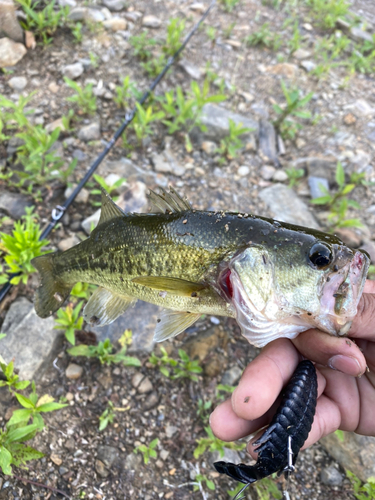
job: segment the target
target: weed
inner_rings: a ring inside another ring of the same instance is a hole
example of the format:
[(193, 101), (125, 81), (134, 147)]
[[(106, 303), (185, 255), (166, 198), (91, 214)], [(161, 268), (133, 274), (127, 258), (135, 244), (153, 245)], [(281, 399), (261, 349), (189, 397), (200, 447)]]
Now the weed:
[(43, 10), (37, 11), (35, 9), (41, 2), (40, 0), (35, 2), (32, 0), (17, 0), (26, 14), (26, 20), (21, 22), (21, 24), (24, 29), (32, 31), (37, 37), (41, 37), (44, 44), (48, 44), (52, 42), (52, 38), (50, 38), (59, 26), (62, 26), (66, 20), (69, 13), (69, 7), (61, 7), (57, 10), (55, 10), (55, 0), (46, 3), (46, 5)]
[(352, 484), (353, 490), (354, 495), (357, 500), (373, 500), (375, 497), (375, 476), (368, 477), (366, 484), (362, 484), (361, 480), (348, 470), (347, 469), (346, 474)]
[(93, 93), (93, 84), (88, 84), (83, 88), (76, 82), (64, 76), (65, 83), (74, 90), (76, 91), (76, 94), (65, 99), (68, 101), (77, 104), (78, 108), (84, 113), (90, 114), (94, 114), (97, 108), (96, 101), (96, 97)]
[(234, 392), (235, 388), (235, 387), (224, 384), (218, 384), (216, 388), (216, 397), (217, 399), (222, 400), (226, 397), (226, 393), (232, 394)]
[(48, 245), (49, 241), (45, 239), (40, 240), (41, 232), (39, 224), (36, 221), (36, 216), (32, 214), (34, 207), (26, 207), (26, 214), (22, 217), (22, 221), (16, 221), (11, 235), (1, 232), (0, 235), (0, 249), (6, 254), (4, 258), (5, 262), (8, 267), (6, 273), (0, 276), (0, 283), (6, 283), (10, 277), (6, 274), (16, 274), (11, 280), (11, 284), (16, 285), (21, 282), (26, 284), (30, 274), (36, 271), (31, 263), (31, 259), (49, 252), (42, 251), (42, 247)]
[[(33, 109), (25, 109), (36, 93), (34, 92), (26, 97), (20, 95), (17, 103), (10, 100), (1, 95), (0, 96), (0, 117), (2, 121), (6, 128), (11, 129), (26, 130), (30, 125), (28, 120), (27, 115), (33, 113)], [(4, 111), (9, 110), (11, 111)]]
[(340, 442), (344, 442), (345, 438), (345, 434), (344, 431), (338, 429), (333, 433), (336, 435)]
[(233, 31), (236, 24), (234, 21), (233, 23), (231, 23), (227, 26), (223, 28), (223, 32), (224, 38), (229, 39), (230, 39), (231, 36)]
[(150, 458), (155, 458), (157, 457), (157, 453), (155, 449), (159, 442), (159, 438), (155, 438), (148, 446), (142, 444), (138, 446), (133, 450), (135, 454), (136, 453), (141, 452), (143, 456), (144, 464), (148, 464)]
[(326, 205), (330, 212), (328, 215), (328, 224), (331, 230), (338, 228), (349, 227), (361, 227), (362, 225), (358, 218), (346, 219), (348, 207), (359, 209), (360, 205), (356, 201), (347, 199), (347, 195), (355, 188), (356, 184), (352, 183), (346, 184), (345, 179), (345, 172), (340, 162), (338, 162), (336, 170), (336, 181), (338, 185), (338, 189), (335, 194), (331, 195), (325, 187), (321, 185), (320, 188), (325, 194), (324, 196), (311, 200), (312, 204), (322, 205)]
[(99, 419), (99, 432), (105, 430), (105, 429), (108, 425), (109, 424), (113, 423), (115, 415), (114, 406), (112, 402), (113, 401), (108, 401), (107, 407), (100, 416)]
[(260, 27), (259, 31), (256, 31), (244, 39), (247, 46), (264, 46), (276, 50), (282, 45), (282, 41), (280, 36), (275, 34), (270, 31), (269, 27), (269, 23), (265, 23)]
[(195, 482), (198, 483), (193, 486), (193, 491), (197, 491), (203, 489), (204, 482), (205, 483), (208, 489), (212, 491), (216, 490), (215, 489), (215, 485), (213, 481), (207, 478), (207, 476), (201, 474), (197, 474), (195, 477)]
[(172, 18), (174, 19), (170, 19), (167, 28), (167, 37), (165, 45), (163, 45), (162, 49), (164, 53), (168, 56), (172, 56), (180, 47), (182, 43), (182, 34), (185, 28), (185, 21), (177, 18)]
[[(93, 176), (96, 181), (100, 186), (106, 190), (109, 195), (114, 191), (115, 191), (125, 183), (126, 183), (126, 179), (124, 178), (119, 178), (117, 181), (110, 185), (106, 183), (105, 179), (99, 175), (98, 174), (94, 174)], [(91, 190), (91, 195), (101, 195), (101, 192), (102, 193), (100, 189), (95, 189)], [(101, 201), (96, 202), (98, 201), (93, 200), (91, 203), (95, 206), (101, 206)]]
[(206, 29), (206, 34), (211, 41), (211, 42), (215, 42), (217, 35), (217, 29), (211, 26), (207, 26)]
[(304, 178), (304, 169), (288, 168), (290, 169), (285, 169), (285, 171), (288, 177), (289, 181), (289, 187), (293, 187), (303, 176)]
[(254, 484), (255, 489), (259, 500), (269, 500), (273, 499), (280, 500), (283, 498), (283, 494), (279, 490), (274, 480), (277, 474), (273, 474), (272, 478), (268, 477), (265, 478), (261, 481)]
[(237, 4), (238, 4), (240, 0), (220, 0), (220, 2), (223, 6), (226, 11), (228, 12), (232, 12)]
[(106, 364), (107, 366), (120, 363), (126, 366), (141, 366), (139, 359), (126, 355), (127, 348), (126, 344), (121, 347), (120, 351), (113, 353), (114, 347), (109, 338), (104, 341), (100, 341), (96, 346), (82, 344), (69, 349), (68, 352), (71, 356), (82, 356), (90, 358), (97, 358), (101, 364)]
[(303, 109), (306, 106), (313, 96), (313, 91), (300, 99), (300, 93), (298, 89), (288, 89), (283, 81), (281, 81), (281, 85), (286, 101), (286, 106), (283, 108), (276, 104), (272, 105), (274, 109), (279, 116), (274, 122), (275, 128), (279, 131), (283, 138), (294, 139), (297, 133), (302, 127), (302, 125), (288, 118), (290, 116), (306, 119), (311, 118), (311, 112)]
[(99, 56), (93, 52), (91, 50), (89, 53), (90, 64), (93, 69), (97, 69), (99, 65)]
[(130, 106), (130, 100), (134, 95), (134, 83), (131, 82), (129, 76), (123, 78), (121, 86), (116, 86), (116, 97), (114, 97), (115, 103), (121, 108), (126, 108)]
[(71, 30), (73, 36), (76, 43), (81, 43), (83, 38), (82, 30), (83, 26), (82, 23), (78, 22), (72, 25)]
[(151, 105), (145, 109), (136, 101), (137, 113), (133, 122), (133, 128), (140, 145), (142, 144), (143, 139), (149, 135), (153, 135), (153, 131), (151, 127), (151, 123), (164, 119), (165, 114), (161, 111), (154, 113)]
[(149, 60), (154, 56), (150, 48), (155, 47), (159, 42), (155, 39), (146, 37), (148, 35), (147, 31), (143, 31), (140, 35), (136, 36), (129, 37), (129, 42), (133, 47), (134, 51), (134, 55), (143, 61)]
[(62, 123), (65, 132), (69, 132), (73, 131), (73, 127), (72, 129), (71, 124), (73, 118), (75, 114), (73, 109), (69, 109), (67, 115), (63, 115), (62, 118)]
[(60, 308), (57, 312), (57, 317), (56, 321), (57, 325), (53, 328), (60, 330), (65, 330), (65, 336), (68, 341), (73, 345), (75, 345), (75, 330), (81, 330), (83, 323), (83, 317), (79, 316), (81, 310), (84, 302), (79, 302), (74, 308), (70, 304), (64, 308)]
[(311, 9), (311, 13), (320, 26), (327, 29), (333, 29), (335, 26), (339, 18), (343, 18), (347, 15), (349, 11), (350, 3), (346, 0), (307, 0), (307, 4)]
[(153, 58), (146, 60), (148, 61), (141, 62), (141, 66), (146, 72), (150, 78), (154, 78), (155, 77), (162, 71), (165, 66), (167, 61), (166, 58), (165, 54), (161, 54), (161, 55), (153, 57)]
[(212, 401), (204, 401), (203, 399), (199, 399), (197, 403), (198, 403), (196, 412), (198, 417), (202, 419), (203, 421), (204, 422), (208, 424), (209, 418), (209, 413), (208, 413), (212, 406)]
[(290, 51), (290, 53), (292, 53), (299, 49), (301, 45), (302, 38), (300, 33), (298, 21), (295, 21), (293, 28), (293, 33), (292, 37), (288, 40), (288, 47)]
[[(14, 373), (14, 365), (13, 360), (7, 364), (2, 362), (0, 356), (0, 367), (3, 374), (6, 380), (0, 380), (0, 387), (5, 387), (6, 385), (12, 394), (15, 390), (23, 390), (29, 386), (30, 381), (24, 380), (19, 380), (19, 376)], [(0, 339), (3, 338), (1, 333), (0, 335)]]
[(188, 378), (193, 381), (198, 381), (197, 374), (201, 373), (202, 369), (199, 365), (198, 361), (192, 361), (184, 350), (180, 349), (178, 351), (180, 359), (179, 360), (175, 360), (169, 356), (165, 348), (161, 347), (162, 356), (159, 359), (153, 352), (148, 361), (155, 366), (158, 366), (161, 373), (165, 376), (172, 379), (184, 378)]
[[(242, 135), (249, 132), (253, 131), (253, 129), (247, 128), (242, 126), (242, 123), (237, 124), (231, 119), (229, 119), (229, 135), (221, 139), (220, 146), (217, 151), (219, 152), (222, 157), (227, 157), (228, 159), (232, 159), (236, 157), (239, 150), (243, 148), (244, 146), (240, 137)], [(226, 159), (221, 158), (220, 162), (224, 163)]]
[(227, 448), (235, 450), (242, 450), (246, 447), (246, 443), (239, 443), (237, 444), (233, 442), (229, 443), (222, 441), (214, 436), (213, 431), (208, 427), (204, 427), (205, 430), (208, 437), (196, 440), (197, 446), (194, 451), (194, 458), (199, 458), (207, 449), (211, 452), (218, 451), (221, 457), (225, 456), (224, 455), (224, 448)]
[(87, 283), (77, 282), (74, 286), (70, 293), (71, 296), (88, 300), (92, 292), (96, 287), (93, 285)]

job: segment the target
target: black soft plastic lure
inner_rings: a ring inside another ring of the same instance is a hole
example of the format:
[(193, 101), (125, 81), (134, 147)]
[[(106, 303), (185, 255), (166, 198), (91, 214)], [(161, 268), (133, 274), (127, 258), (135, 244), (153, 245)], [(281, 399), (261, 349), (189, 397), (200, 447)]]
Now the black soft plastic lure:
[(314, 365), (308, 359), (300, 362), (291, 379), (283, 391), (281, 403), (269, 426), (262, 436), (253, 445), (257, 445), (258, 459), (254, 467), (243, 464), (235, 464), (221, 461), (214, 463), (215, 470), (247, 485), (264, 478), (274, 473), (290, 472), (294, 470), (294, 466), (299, 452), (307, 438), (312, 426), (316, 407), (317, 395), (317, 377)]

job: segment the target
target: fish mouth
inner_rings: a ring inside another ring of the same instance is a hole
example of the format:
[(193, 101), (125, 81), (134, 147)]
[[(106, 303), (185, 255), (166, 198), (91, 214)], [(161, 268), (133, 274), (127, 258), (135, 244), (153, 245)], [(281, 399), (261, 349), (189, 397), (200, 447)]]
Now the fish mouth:
[(315, 319), (318, 325), (318, 327), (334, 335), (347, 335), (357, 311), (358, 304), (365, 284), (368, 268), (370, 264), (370, 260), (366, 253), (359, 250), (354, 252), (353, 258), (343, 266), (336, 272), (332, 272), (325, 276), (320, 299), (321, 308), (320, 313)]

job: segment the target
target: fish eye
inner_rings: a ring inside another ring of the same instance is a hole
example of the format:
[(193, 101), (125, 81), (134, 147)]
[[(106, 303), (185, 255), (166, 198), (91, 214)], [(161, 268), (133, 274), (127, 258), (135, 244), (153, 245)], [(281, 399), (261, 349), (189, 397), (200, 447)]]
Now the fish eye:
[(333, 259), (333, 255), (329, 247), (322, 243), (315, 243), (311, 248), (309, 252), (309, 259), (310, 261), (316, 269), (323, 269), (330, 265)]

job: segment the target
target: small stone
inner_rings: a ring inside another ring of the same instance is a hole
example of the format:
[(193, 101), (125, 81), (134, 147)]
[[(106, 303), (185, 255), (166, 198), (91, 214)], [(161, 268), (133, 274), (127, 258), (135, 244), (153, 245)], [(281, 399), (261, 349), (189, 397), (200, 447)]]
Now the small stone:
[(66, 400), (69, 402), (73, 401), (74, 400), (74, 396), (71, 392), (67, 392), (65, 396)]
[(331, 466), (324, 468), (321, 472), (321, 480), (323, 484), (330, 486), (339, 486), (341, 485), (343, 481), (343, 477), (341, 473), (333, 466)]
[(237, 172), (239, 176), (244, 177), (248, 176), (250, 172), (250, 168), (248, 166), (244, 165), (243, 165), (238, 168)]
[(83, 65), (79, 62), (73, 64), (69, 65), (63, 67), (62, 71), (63, 75), (70, 79), (75, 80), (84, 73), (84, 69)]
[(351, 113), (349, 113), (344, 116), (344, 123), (349, 126), (355, 124), (357, 120), (355, 116)]
[(69, 12), (68, 19), (72, 21), (83, 21), (86, 17), (87, 16), (88, 8), (86, 7), (75, 7)]
[(308, 183), (310, 191), (311, 197), (313, 199), (320, 198), (318, 197), (326, 196), (329, 191), (329, 183), (327, 179), (322, 177), (314, 176), (309, 176), (308, 179)]
[(199, 80), (202, 76), (202, 73), (200, 69), (187, 60), (183, 59), (179, 62), (179, 67), (181, 67), (189, 76), (195, 80)]
[(76, 440), (71, 437), (66, 441), (64, 445), (67, 450), (71, 451), (75, 450), (76, 446)]
[(216, 143), (212, 141), (203, 141), (201, 147), (202, 149), (207, 155), (212, 156), (215, 154), (218, 148)]
[(242, 374), (242, 370), (236, 365), (224, 372), (224, 373), (221, 380), (221, 384), (226, 385), (233, 386), (237, 383), (240, 378)]
[(281, 75), (291, 79), (295, 78), (296, 75), (298, 71), (298, 67), (296, 65), (288, 63), (280, 63), (273, 66), (270, 66), (266, 68), (266, 72), (271, 73), (269, 74)]
[(108, 476), (110, 473), (106, 468), (104, 463), (100, 460), (95, 460), (95, 469), (99, 476), (104, 478), (108, 477)]
[(264, 118), (259, 119), (259, 148), (262, 154), (270, 160), (277, 166), (279, 166), (278, 154), (276, 147), (276, 132), (274, 127), (272, 123)]
[(80, 243), (80, 242), (79, 238), (75, 235), (73, 235), (60, 241), (57, 245), (58, 249), (61, 251), (65, 251)]
[(14, 90), (17, 92), (21, 92), (26, 86), (28, 82), (26, 78), (22, 76), (18, 77), (14, 76), (16, 77), (12, 77), (8, 82), (8, 85)]
[(92, 8), (88, 8), (86, 14), (85, 19), (90, 21), (100, 23), (106, 20), (107, 18), (106, 14), (104, 13), (104, 9), (100, 10)]
[[(75, 199), (76, 202), (85, 204), (87, 203), (89, 199), (90, 193), (86, 188), (82, 188)], [(75, 183), (71, 186), (66, 188), (64, 195), (65, 199), (68, 199), (71, 195), (76, 187)]]
[(145, 16), (142, 21), (142, 26), (149, 28), (153, 28), (155, 29), (160, 27), (162, 23), (162, 22), (158, 17), (151, 15), (147, 15), (149, 16)]
[(64, 125), (63, 123), (63, 119), (61, 118), (59, 118), (46, 125), (45, 130), (49, 133), (53, 132), (56, 128), (59, 128), (61, 132), (66, 130)]
[(9, 67), (15, 66), (23, 57), (27, 51), (25, 45), (16, 42), (6, 37), (0, 39), (0, 68)]
[(309, 23), (305, 23), (302, 25), (304, 29), (308, 31), (312, 31), (313, 30), (313, 26)]
[(124, 14), (125, 18), (133, 23), (137, 22), (142, 16), (142, 13), (138, 11), (133, 11), (129, 12), (129, 11)]
[(103, 0), (103, 4), (111, 11), (119, 11), (123, 10), (126, 6), (126, 0)]
[(372, 45), (374, 43), (373, 38), (373, 36), (369, 33), (357, 27), (352, 27), (350, 30), (349, 35), (353, 40), (361, 43), (364, 42), (368, 42)]
[(272, 178), (273, 181), (278, 182), (284, 182), (288, 180), (288, 176), (285, 171), (278, 169), (277, 169)]
[(293, 57), (300, 60), (306, 59), (311, 56), (311, 52), (301, 48), (299, 48), (293, 53)]
[(48, 86), (48, 88), (51, 92), (56, 94), (60, 89), (60, 86), (55, 82), (51, 82)]
[(159, 397), (157, 392), (153, 391), (150, 395), (148, 395), (144, 402), (142, 406), (142, 408), (144, 411), (148, 411), (158, 405), (159, 401)]
[(311, 72), (315, 69), (317, 65), (313, 61), (305, 60), (300, 63), (300, 65), (307, 73)]
[(264, 165), (260, 170), (259, 172), (261, 177), (265, 180), (271, 180), (274, 175), (276, 171), (276, 168), (272, 166), (266, 165)]
[(100, 139), (101, 134), (100, 129), (100, 123), (97, 121), (94, 122), (89, 124), (81, 128), (78, 133), (78, 137), (81, 141), (86, 142), (87, 142)]
[(57, 465), (60, 466), (62, 464), (62, 460), (57, 454), (53, 453), (50, 456), (51, 461)]
[(62, 7), (68, 7), (73, 8), (77, 6), (76, 0), (58, 0), (58, 5)]
[(175, 426), (168, 424), (165, 430), (166, 435), (169, 439), (173, 437), (179, 430), (179, 428)]
[(352, 108), (361, 116), (365, 117), (370, 116), (375, 114), (375, 108), (370, 105), (365, 99), (358, 99), (355, 103), (348, 107)]
[(66, 369), (65, 374), (67, 378), (74, 380), (78, 379), (82, 376), (83, 370), (84, 369), (80, 366), (76, 364), (72, 363), (70, 363)]
[(124, 462), (124, 469), (127, 470), (138, 470), (142, 462), (142, 456), (140, 453), (134, 454), (136, 453), (130, 453), (126, 458)]
[(118, 448), (112, 446), (104, 445), (103, 445), (98, 447), (97, 452), (97, 459), (104, 463), (104, 465), (108, 468), (112, 467), (112, 466), (119, 455), (119, 451)]
[(204, 374), (210, 378), (216, 377), (217, 376), (221, 374), (224, 368), (225, 369), (226, 368), (227, 360), (221, 356), (215, 353), (214, 353), (203, 366)]
[(202, 3), (200, 2), (196, 2), (189, 6), (190, 10), (192, 10), (196, 12), (202, 13), (206, 10), (206, 6)]
[(122, 18), (114, 17), (112, 18), (104, 21), (103, 24), (104, 27), (113, 31), (117, 31), (126, 30), (127, 26), (127, 21)]
[(170, 452), (164, 449), (162, 449), (159, 454), (160, 458), (164, 461), (167, 459), (170, 453)]
[(0, 209), (5, 212), (13, 219), (19, 220), (25, 213), (25, 208), (32, 205), (31, 201), (27, 197), (20, 193), (13, 193), (5, 191), (0, 191)]
[(306, 141), (302, 138), (298, 137), (295, 142), (297, 149), (303, 149), (306, 145)]
[(137, 389), (138, 393), (142, 394), (150, 392), (154, 389), (151, 382), (149, 378), (138, 372), (133, 376), (132, 381), (132, 383), (133, 387)]
[(359, 248), (361, 244), (362, 239), (360, 235), (356, 233), (357, 232), (353, 229), (349, 228), (339, 228), (335, 230), (335, 234), (341, 238), (349, 247), (355, 248)]
[(178, 164), (175, 158), (171, 152), (167, 149), (160, 154), (154, 153), (151, 158), (155, 171), (161, 173), (170, 173), (179, 176), (183, 176), (186, 170), (183, 166)]

